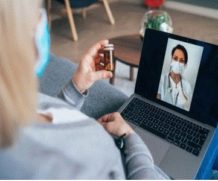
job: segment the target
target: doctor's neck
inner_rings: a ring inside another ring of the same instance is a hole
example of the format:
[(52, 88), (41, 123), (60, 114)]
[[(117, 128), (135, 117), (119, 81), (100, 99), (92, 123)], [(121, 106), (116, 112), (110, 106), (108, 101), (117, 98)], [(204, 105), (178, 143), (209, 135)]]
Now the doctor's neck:
[(171, 71), (169, 75), (176, 84), (178, 84), (181, 80), (181, 75), (179, 74), (177, 74), (172, 71)]

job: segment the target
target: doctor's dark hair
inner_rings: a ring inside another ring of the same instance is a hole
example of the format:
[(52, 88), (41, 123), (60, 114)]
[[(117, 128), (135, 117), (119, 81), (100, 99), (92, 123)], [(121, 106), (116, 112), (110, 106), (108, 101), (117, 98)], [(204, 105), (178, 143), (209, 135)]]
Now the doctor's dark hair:
[(171, 54), (173, 56), (175, 51), (178, 49), (182, 51), (184, 55), (185, 60), (185, 64), (187, 64), (188, 60), (188, 55), (187, 51), (184, 46), (183, 46), (179, 44), (173, 48)]

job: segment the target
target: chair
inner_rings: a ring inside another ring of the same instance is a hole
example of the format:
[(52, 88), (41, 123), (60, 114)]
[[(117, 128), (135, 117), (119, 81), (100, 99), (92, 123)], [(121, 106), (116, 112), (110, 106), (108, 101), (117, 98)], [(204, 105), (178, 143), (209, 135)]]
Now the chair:
[[(98, 80), (89, 90), (89, 92), (81, 109), (81, 111), (87, 115), (96, 119), (110, 112), (114, 112), (118, 110), (128, 98), (126, 95), (119, 91), (111, 85), (105, 80)], [(72, 78), (72, 76), (76, 69), (77, 65), (73, 63), (69, 60), (51, 54), (50, 58), (50, 62), (47, 67), (43, 76), (39, 80), (40, 89), (39, 89), (41, 93), (52, 96), (53, 97), (57, 97), (61, 90)], [(99, 104), (99, 100), (101, 100), (100, 102)]]
[[(73, 40), (76, 41), (78, 40), (78, 36), (76, 28), (75, 23), (73, 16), (73, 11), (76, 9), (82, 9), (83, 18), (87, 17), (86, 16), (86, 8), (91, 5), (98, 2), (98, 0), (58, 0), (58, 1), (63, 3), (65, 6), (69, 22), (72, 34)], [(109, 18), (110, 22), (112, 25), (115, 24), (115, 21), (109, 5), (108, 0), (101, 0), (105, 8), (107, 14)], [(48, 15), (48, 19), (50, 27), (51, 27), (51, 12), (52, 0), (47, 0), (46, 4), (47, 8)]]

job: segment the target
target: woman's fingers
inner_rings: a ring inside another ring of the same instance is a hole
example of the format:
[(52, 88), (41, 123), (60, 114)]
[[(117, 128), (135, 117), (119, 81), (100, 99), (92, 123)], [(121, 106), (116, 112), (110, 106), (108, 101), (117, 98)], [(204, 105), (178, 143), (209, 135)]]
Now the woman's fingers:
[(89, 56), (92, 56), (90, 57), (95, 58), (96, 56), (99, 52), (99, 50), (100, 52), (102, 48), (110, 42), (107, 40), (102, 40), (100, 41), (91, 47), (88, 52)]

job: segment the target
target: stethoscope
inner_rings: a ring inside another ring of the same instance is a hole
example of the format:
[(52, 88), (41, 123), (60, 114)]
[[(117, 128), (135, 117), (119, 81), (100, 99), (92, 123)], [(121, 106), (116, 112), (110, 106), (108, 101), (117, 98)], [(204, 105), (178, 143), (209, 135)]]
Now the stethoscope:
[[(168, 89), (171, 94), (172, 94), (172, 86), (170, 80), (170, 72), (168, 75)], [(175, 105), (177, 105), (178, 100), (179, 92), (176, 94)], [(183, 87), (182, 79), (180, 80), (181, 84), (182, 93), (184, 94)]]

